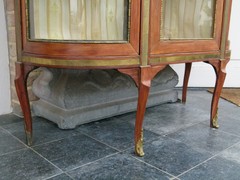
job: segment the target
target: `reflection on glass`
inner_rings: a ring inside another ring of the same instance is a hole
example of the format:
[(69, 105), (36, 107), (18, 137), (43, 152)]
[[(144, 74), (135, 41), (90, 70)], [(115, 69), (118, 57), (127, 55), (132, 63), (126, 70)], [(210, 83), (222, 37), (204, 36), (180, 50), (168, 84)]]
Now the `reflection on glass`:
[(179, 39), (206, 39), (213, 38), (214, 30), (214, 26), (215, 10), (216, 0), (163, 0), (163, 6), (161, 20), (161, 33), (160, 31), (161, 36), (160, 38), (164, 40)]
[(119, 41), (126, 41), (128, 38), (128, 0), (29, 0), (29, 26), (30, 28), (29, 33), (29, 38), (33, 40), (75, 40), (112, 41), (112, 40)]

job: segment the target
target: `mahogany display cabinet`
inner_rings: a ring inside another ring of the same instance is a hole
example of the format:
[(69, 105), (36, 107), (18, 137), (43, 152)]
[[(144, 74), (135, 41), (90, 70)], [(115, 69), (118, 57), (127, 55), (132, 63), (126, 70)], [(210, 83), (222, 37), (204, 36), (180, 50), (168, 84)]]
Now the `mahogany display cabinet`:
[(36, 68), (41, 67), (81, 69), (115, 69), (132, 77), (139, 91), (135, 127), (135, 151), (137, 155), (143, 156), (143, 134), (142, 127), (151, 81), (157, 73), (164, 69), (169, 64), (185, 63), (185, 72), (182, 101), (186, 103), (187, 88), (192, 62), (204, 62), (211, 65), (216, 74), (216, 83), (211, 105), (210, 126), (218, 129), (218, 104), (220, 95), (226, 75), (225, 69), (230, 57), (228, 34), (232, 0), (15, 0), (16, 24), (18, 52), (18, 60), (16, 64), (16, 74), (15, 85), (24, 116), (25, 128), (28, 146), (32, 144), (32, 120), (26, 84), (29, 73)]

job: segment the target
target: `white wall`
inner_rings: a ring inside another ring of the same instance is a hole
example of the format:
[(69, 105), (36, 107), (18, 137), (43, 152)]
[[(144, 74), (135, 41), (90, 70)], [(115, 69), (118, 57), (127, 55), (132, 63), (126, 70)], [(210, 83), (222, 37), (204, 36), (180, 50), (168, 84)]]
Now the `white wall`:
[[(231, 59), (227, 67), (227, 78), (226, 78), (224, 86), (227, 87), (240, 87), (240, 33), (239, 15), (240, 5), (240, 0), (233, 0), (232, 12), (230, 30), (229, 38), (231, 43), (231, 48), (232, 52)], [(192, 71), (190, 76), (189, 85), (191, 87), (213, 87), (215, 83), (215, 74), (213, 71), (211, 66), (204, 63), (193, 63)], [(179, 77), (179, 82), (178, 86), (182, 86), (183, 77), (184, 71), (184, 67), (183, 63), (178, 65), (172, 65), (173, 69), (178, 73)]]
[(1, 26), (0, 31), (0, 115), (3, 114), (5, 114), (11, 112), (10, 90), (10, 86), (9, 67), (9, 61), (7, 43), (7, 36), (5, 19), (4, 10), (4, 5), (2, 0), (0, 2), (0, 22)]
[(240, 1), (238, 0), (233, 0), (233, 6), (231, 19), (230, 32), (229, 36), (231, 43), (231, 49), (232, 51), (231, 60), (228, 66), (227, 70), (228, 74), (225, 85), (228, 86), (240, 87), (240, 51), (239, 47), (240, 43), (240, 28), (239, 19)]

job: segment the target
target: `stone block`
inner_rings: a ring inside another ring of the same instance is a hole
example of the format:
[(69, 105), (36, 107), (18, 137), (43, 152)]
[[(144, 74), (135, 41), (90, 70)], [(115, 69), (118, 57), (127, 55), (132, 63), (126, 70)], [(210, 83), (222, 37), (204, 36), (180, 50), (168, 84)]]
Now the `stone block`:
[[(59, 128), (66, 129), (70, 129), (74, 128), (78, 125), (129, 112), (136, 111), (137, 104), (138, 90), (134, 82), (130, 77), (115, 70), (80, 70), (52, 69), (42, 68), (42, 72), (38, 78), (33, 82), (33, 92), (40, 100), (32, 102), (32, 106), (34, 114), (45, 118), (58, 124)], [(178, 100), (177, 91), (173, 89), (178, 84), (178, 75), (168, 66), (166, 69), (157, 74), (152, 83), (150, 95), (148, 101), (148, 107), (168, 102), (174, 102)]]

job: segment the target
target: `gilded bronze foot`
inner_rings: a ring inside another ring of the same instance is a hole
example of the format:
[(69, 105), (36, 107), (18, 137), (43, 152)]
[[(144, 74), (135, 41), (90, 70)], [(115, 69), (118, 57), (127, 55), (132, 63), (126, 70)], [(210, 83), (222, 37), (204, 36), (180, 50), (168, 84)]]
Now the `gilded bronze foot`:
[(215, 116), (212, 120), (212, 128), (214, 128), (218, 129), (219, 128), (218, 121), (218, 109), (217, 112)]
[(139, 156), (141, 157), (144, 156), (143, 145), (143, 130), (142, 130), (140, 138), (136, 143), (135, 146), (135, 153)]
[(25, 134), (26, 132), (26, 141), (28, 146), (31, 146), (32, 144), (32, 133), (26, 131)]

